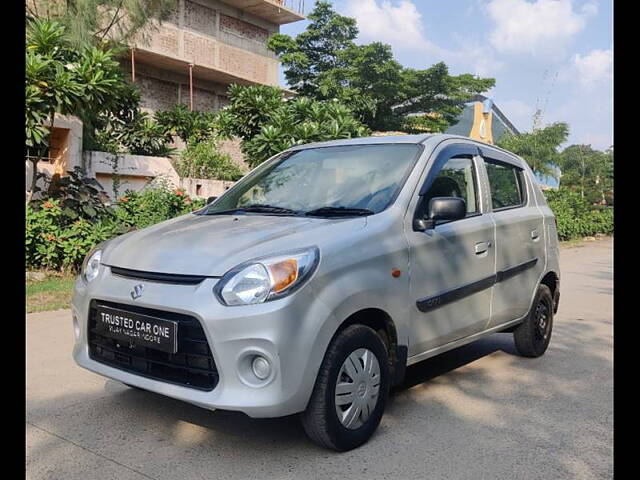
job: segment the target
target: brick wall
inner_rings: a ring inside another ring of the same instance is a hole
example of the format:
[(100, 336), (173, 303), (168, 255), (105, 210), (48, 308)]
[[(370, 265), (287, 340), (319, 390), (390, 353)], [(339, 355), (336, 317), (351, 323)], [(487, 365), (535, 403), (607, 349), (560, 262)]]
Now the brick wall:
[(252, 40), (262, 43), (266, 42), (269, 35), (267, 30), (246, 22), (242, 20), (228, 16), (229, 15), (220, 14), (220, 29), (240, 36)]
[(170, 12), (164, 22), (168, 22), (174, 24), (175, 26), (179, 26), (180, 10), (179, 1), (176, 1), (174, 6), (172, 7)]
[(184, 38), (184, 57), (187, 58), (197, 65), (201, 65), (215, 67), (216, 49), (216, 43), (202, 36), (185, 33)]
[(175, 57), (179, 55), (179, 30), (166, 24), (161, 27), (151, 35), (145, 38), (140, 37), (140, 45), (147, 46), (153, 50), (163, 54)]
[[(141, 104), (144, 109), (151, 112), (171, 108), (178, 103), (189, 104), (189, 78), (187, 72), (183, 74), (164, 70), (147, 64), (136, 63), (136, 85), (141, 89)], [(228, 103), (224, 94), (229, 86), (217, 83), (194, 78), (194, 109), (210, 111), (215, 111)], [(124, 71), (131, 72), (131, 67), (129, 59), (121, 59), (121, 64)]]
[(219, 67), (222, 69), (243, 77), (248, 78), (260, 83), (269, 83), (269, 68), (267, 60), (263, 60), (257, 56), (246, 53), (241, 50), (233, 48), (223, 44), (219, 44)]
[(178, 84), (173, 82), (165, 81), (155, 78), (138, 74), (136, 77), (136, 85), (140, 88), (141, 94), (141, 107), (155, 111), (169, 109), (178, 103)]
[(195, 2), (189, 0), (185, 0), (184, 27), (188, 28), (207, 35), (214, 36), (216, 35), (216, 14), (215, 10), (209, 7), (201, 5)]
[[(217, 103), (216, 94), (213, 92), (198, 88), (194, 88), (193, 94), (194, 98), (194, 110), (207, 111), (217, 111)], [(188, 84), (187, 86), (187, 92), (188, 90)], [(187, 99), (188, 102), (188, 96)]]
[[(136, 79), (136, 83), (141, 92), (141, 106), (148, 110), (153, 111), (170, 109), (178, 103), (189, 104), (189, 83), (165, 81), (150, 77), (138, 75)], [(193, 92), (194, 110), (207, 111), (217, 111), (219, 108), (218, 98), (226, 99), (226, 97), (218, 95), (213, 91), (203, 88), (194, 87)]]

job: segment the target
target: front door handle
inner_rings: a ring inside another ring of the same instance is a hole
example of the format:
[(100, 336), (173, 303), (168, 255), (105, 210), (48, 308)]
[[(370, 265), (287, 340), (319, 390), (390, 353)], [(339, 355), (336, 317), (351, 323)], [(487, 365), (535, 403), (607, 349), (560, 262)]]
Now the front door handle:
[(475, 244), (475, 254), (479, 255), (480, 254), (487, 252), (488, 248), (492, 247), (491, 246), (491, 242), (480, 242)]
[(534, 241), (539, 239), (539, 231), (536, 229), (535, 229), (531, 231), (531, 237)]

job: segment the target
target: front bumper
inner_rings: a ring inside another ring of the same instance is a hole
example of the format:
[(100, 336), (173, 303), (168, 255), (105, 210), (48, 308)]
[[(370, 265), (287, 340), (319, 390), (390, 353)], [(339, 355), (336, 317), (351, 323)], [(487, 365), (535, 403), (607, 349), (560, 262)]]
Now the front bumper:
[[(252, 417), (279, 417), (299, 412), (305, 409), (311, 394), (319, 367), (336, 324), (328, 308), (313, 295), (312, 284), (308, 284), (289, 297), (257, 305), (230, 307), (220, 304), (212, 291), (218, 279), (208, 278), (196, 285), (184, 285), (144, 281), (112, 274), (109, 267), (102, 266), (98, 277), (88, 284), (79, 277), (76, 283), (71, 310), (80, 327), (72, 355), (77, 364), (100, 375), (209, 409), (220, 409), (241, 411)], [(104, 364), (91, 358), (89, 354), (88, 331), (89, 308), (92, 300), (131, 305), (192, 316), (201, 323), (216, 365), (219, 379), (213, 391), (205, 391), (143, 376)], [(260, 354), (270, 362), (274, 373), (266, 380), (260, 381), (247, 369), (248, 359)], [(133, 301), (130, 294), (133, 287), (144, 282), (144, 295)]]

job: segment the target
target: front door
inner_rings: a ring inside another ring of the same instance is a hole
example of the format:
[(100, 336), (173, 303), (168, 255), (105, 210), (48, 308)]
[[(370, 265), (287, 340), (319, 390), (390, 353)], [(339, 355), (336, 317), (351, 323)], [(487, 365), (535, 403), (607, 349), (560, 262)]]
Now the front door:
[[(417, 355), (432, 349), (483, 330), (490, 319), (491, 287), (495, 278), (494, 223), (490, 216), (485, 213), (486, 203), (479, 189), (478, 170), (480, 159), (477, 148), (469, 144), (450, 144), (435, 151), (423, 175), (421, 195), (411, 202), (405, 223), (405, 229), (410, 251), (410, 289), (412, 301), (412, 313), (409, 343), (409, 356)], [(427, 205), (430, 198), (443, 196), (458, 197), (465, 199), (467, 209), (466, 218), (436, 224), (434, 228), (423, 231), (414, 231), (412, 223), (415, 210), (420, 211), (422, 205)]]

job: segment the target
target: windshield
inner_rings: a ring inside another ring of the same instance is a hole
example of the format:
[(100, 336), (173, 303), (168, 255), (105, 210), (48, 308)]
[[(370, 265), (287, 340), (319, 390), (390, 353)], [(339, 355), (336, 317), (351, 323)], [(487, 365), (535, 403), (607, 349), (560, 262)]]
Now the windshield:
[(387, 208), (401, 187), (418, 157), (420, 146), (415, 144), (380, 144), (376, 145), (356, 145), (314, 148), (285, 153), (265, 163), (244, 178), (206, 209), (203, 214), (230, 213), (241, 210), (275, 214), (334, 214), (338, 212), (357, 215), (377, 213)]

